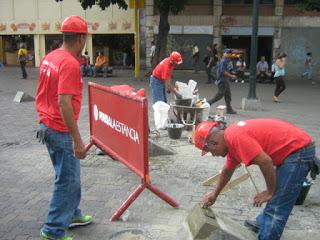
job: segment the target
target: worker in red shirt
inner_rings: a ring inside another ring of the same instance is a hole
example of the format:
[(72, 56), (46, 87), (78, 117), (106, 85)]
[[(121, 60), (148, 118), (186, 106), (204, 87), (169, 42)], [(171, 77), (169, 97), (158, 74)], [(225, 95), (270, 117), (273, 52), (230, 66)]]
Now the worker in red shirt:
[(170, 55), (170, 56), (162, 60), (154, 69), (150, 78), (150, 86), (152, 91), (153, 103), (155, 103), (159, 101), (167, 102), (166, 93), (166, 88), (169, 92), (173, 92), (179, 99), (182, 96), (178, 93), (176, 88), (172, 85), (171, 81), (172, 77), (172, 73), (174, 69), (175, 66), (180, 64), (183, 62), (182, 57), (180, 53), (176, 51), (173, 51)]
[(195, 146), (202, 150), (202, 156), (208, 152), (215, 156), (219, 156), (226, 157), (226, 161), (215, 189), (211, 192), (205, 195), (201, 204), (205, 208), (215, 203), (218, 196), (221, 191), (231, 178), (237, 166), (241, 163), (247, 166), (253, 164), (258, 165), (264, 177), (266, 184), (266, 190), (256, 195), (253, 200), (254, 206), (260, 206), (264, 203), (267, 203), (262, 213), (256, 217), (256, 221), (245, 220), (245, 225), (254, 231), (258, 232), (258, 240), (271, 240), (280, 239), (288, 218), (297, 199), (301, 190), (302, 185), (308, 174), (315, 159), (315, 147), (312, 139), (305, 131), (290, 123), (275, 119), (251, 119), (233, 124), (226, 128), (225, 124), (211, 121), (202, 122), (197, 127), (195, 133)]
[(81, 197), (80, 164), (79, 159), (84, 159), (86, 155), (86, 150), (79, 131), (77, 123), (81, 107), (83, 82), (82, 81), (79, 62), (77, 58), (81, 53), (86, 42), (86, 37), (88, 33), (86, 21), (77, 16), (69, 16), (62, 22), (60, 31), (63, 33), (63, 45), (58, 49), (51, 52), (44, 57), (40, 65), (39, 72), (39, 78), (35, 103), (40, 125), (40, 130), (36, 133), (40, 142), (45, 143), (55, 171), (54, 189), (46, 221), (40, 232), (41, 239), (51, 239), (72, 240), (72, 237), (65, 236), (65, 228), (86, 225), (92, 222), (92, 216), (82, 214), (79, 205)]

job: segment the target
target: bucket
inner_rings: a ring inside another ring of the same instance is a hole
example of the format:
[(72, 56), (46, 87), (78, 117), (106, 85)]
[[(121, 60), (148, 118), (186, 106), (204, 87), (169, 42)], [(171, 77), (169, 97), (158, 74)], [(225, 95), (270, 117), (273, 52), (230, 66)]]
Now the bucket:
[(305, 180), (303, 183), (300, 193), (295, 203), (295, 205), (302, 205), (304, 202), (306, 198), (312, 184), (309, 180)]
[(167, 128), (169, 137), (172, 139), (179, 139), (181, 137), (182, 131), (184, 127), (184, 125), (183, 124), (175, 123), (171, 123), (173, 124), (168, 124)]

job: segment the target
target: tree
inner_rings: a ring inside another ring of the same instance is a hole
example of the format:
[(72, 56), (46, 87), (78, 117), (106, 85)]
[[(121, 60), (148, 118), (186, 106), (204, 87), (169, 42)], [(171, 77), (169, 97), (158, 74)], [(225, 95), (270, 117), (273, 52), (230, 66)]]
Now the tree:
[(159, 12), (160, 17), (159, 26), (159, 30), (156, 45), (156, 50), (152, 65), (153, 67), (161, 60), (165, 57), (166, 57), (167, 51), (166, 53), (167, 45), (167, 37), (170, 29), (170, 25), (168, 20), (169, 14), (170, 13), (176, 15), (184, 9), (184, 7), (188, 0), (154, 0), (154, 4), (156, 8)]
[(302, 11), (311, 11), (315, 10), (316, 11), (320, 11), (320, 0), (302, 0), (304, 1), (300, 1), (299, 6)]
[[(83, 9), (85, 10), (89, 7), (90, 8), (92, 8), (93, 5), (95, 5), (99, 6), (102, 10), (105, 10), (107, 8), (112, 4), (112, 5), (117, 4), (120, 10), (121, 9), (127, 10), (128, 5), (127, 4), (125, 1), (126, 0), (78, 0), (80, 3)], [(64, 0), (55, 0), (57, 2), (62, 1)]]

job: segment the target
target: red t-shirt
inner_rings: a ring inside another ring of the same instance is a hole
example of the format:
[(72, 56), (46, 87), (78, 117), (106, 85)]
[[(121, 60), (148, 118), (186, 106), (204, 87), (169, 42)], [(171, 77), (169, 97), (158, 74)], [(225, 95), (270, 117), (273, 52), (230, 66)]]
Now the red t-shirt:
[(246, 166), (251, 164), (252, 160), (263, 151), (271, 157), (275, 166), (279, 165), (284, 161), (287, 156), (301, 148), (312, 142), (312, 138), (304, 131), (296, 126), (290, 123), (275, 119), (250, 119), (252, 120), (241, 121), (231, 125), (225, 130), (225, 140), (228, 146), (228, 151), (226, 163), (226, 167), (229, 169), (235, 169), (242, 161)]
[(163, 59), (155, 68), (152, 73), (153, 76), (160, 80), (165, 81), (169, 80), (172, 78), (172, 74), (174, 67), (174, 65), (170, 63), (170, 58), (168, 57), (164, 59)]
[(79, 62), (76, 57), (66, 50), (61, 49), (57, 49), (45, 56), (40, 65), (39, 72), (39, 79), (36, 97), (36, 108), (39, 118), (39, 122), (43, 123), (48, 127), (60, 132), (69, 132), (61, 116), (58, 104), (58, 95), (72, 95), (72, 104), (76, 122), (78, 120), (81, 106), (82, 96), (82, 80), (80, 70)]

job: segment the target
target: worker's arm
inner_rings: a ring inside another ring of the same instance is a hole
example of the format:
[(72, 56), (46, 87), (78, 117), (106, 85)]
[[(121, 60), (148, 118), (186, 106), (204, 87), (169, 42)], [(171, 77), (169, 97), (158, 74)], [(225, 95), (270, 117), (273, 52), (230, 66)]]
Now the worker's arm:
[(231, 178), (233, 174), (235, 169), (229, 169), (225, 166), (224, 166), (220, 175), (219, 179), (215, 188), (212, 192), (207, 193), (204, 197), (202, 201), (202, 207), (205, 208), (206, 208), (214, 204), (218, 196), (222, 190), (229, 181)]
[(254, 164), (258, 165), (265, 179), (267, 190), (262, 192), (258, 194), (254, 197), (254, 206), (260, 206), (265, 202), (269, 201), (272, 197), (276, 189), (276, 172), (271, 157), (264, 152), (261, 152), (258, 156), (253, 159), (252, 164)]
[(84, 159), (86, 155), (86, 151), (76, 122), (74, 117), (74, 113), (72, 105), (72, 95), (58, 95), (58, 101), (60, 112), (65, 124), (66, 125), (71, 136), (72, 137), (74, 146), (73, 145), (75, 156), (79, 159)]

